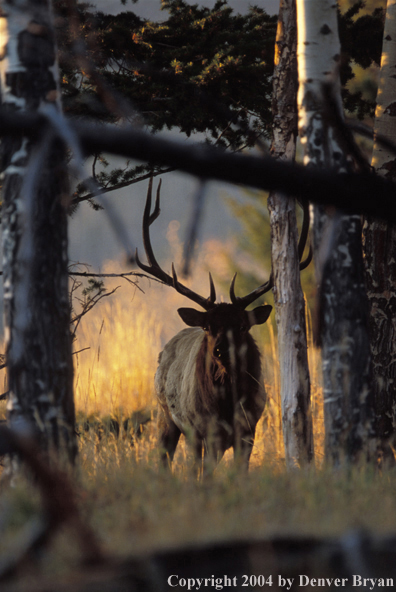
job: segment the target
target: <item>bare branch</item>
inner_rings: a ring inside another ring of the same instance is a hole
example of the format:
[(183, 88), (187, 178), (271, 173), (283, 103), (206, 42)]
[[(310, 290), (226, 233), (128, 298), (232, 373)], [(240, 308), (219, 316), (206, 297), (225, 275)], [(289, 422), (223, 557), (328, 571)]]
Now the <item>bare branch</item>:
[[(83, 149), (88, 152), (102, 151), (162, 165), (174, 167), (197, 177), (234, 183), (265, 190), (277, 190), (296, 197), (303, 201), (332, 205), (347, 213), (359, 213), (383, 219), (389, 222), (396, 222), (396, 187), (394, 182), (371, 173), (347, 173), (337, 174), (331, 170), (308, 168), (298, 164), (291, 164), (266, 157), (262, 158), (244, 154), (232, 154), (203, 145), (182, 143), (163, 138), (129, 127), (101, 126), (81, 121), (77, 122), (70, 121), (69, 126), (79, 138)], [(2, 135), (21, 133), (37, 138), (41, 136), (47, 123), (44, 116), (20, 113), (16, 116), (0, 109), (0, 127)]]
[[(74, 276), (98, 278), (120, 278), (128, 280), (129, 277), (132, 276), (139, 278), (155, 279), (155, 281), (160, 281), (147, 275), (142, 273), (133, 271), (134, 272), (118, 273), (100, 273), (80, 272), (76, 272), (72, 271), (68, 274), (71, 276)], [(140, 291), (141, 289), (137, 283), (133, 283)]]
[(202, 180), (200, 182), (194, 198), (194, 206), (192, 211), (184, 247), (183, 257), (182, 276), (184, 277), (188, 277), (190, 273), (190, 268), (195, 246), (202, 221), (204, 205), (207, 192), (207, 184)]
[(70, 324), (74, 326), (72, 333), (73, 338), (76, 333), (78, 327), (83, 317), (89, 312), (97, 305), (100, 300), (109, 296), (113, 295), (120, 286), (118, 286), (111, 291), (104, 293), (100, 291), (95, 295), (86, 301), (82, 303), (82, 312), (80, 313), (70, 320)]
[(85, 563), (94, 565), (103, 562), (104, 557), (96, 536), (87, 523), (82, 518), (77, 507), (75, 492), (71, 482), (68, 477), (43, 457), (36, 442), (32, 437), (28, 428), (22, 431), (12, 430), (5, 426), (0, 426), (0, 454), (17, 453), (33, 473), (40, 491), (43, 505), (43, 516), (38, 520), (34, 520), (27, 524), (17, 546), (10, 551), (8, 555), (3, 557), (0, 566), (0, 581), (14, 574), (32, 554), (36, 553), (46, 547), (61, 525), (66, 524), (73, 526), (74, 532), (79, 542)]
[(76, 355), (80, 353), (91, 349), (90, 347), (85, 347), (80, 350), (72, 352), (72, 355)]
[(105, 193), (109, 193), (132, 185), (151, 178), (171, 172), (175, 171), (177, 169), (174, 167), (169, 167), (156, 171), (150, 172), (146, 174), (142, 175), (131, 180), (118, 183), (109, 187), (103, 187), (99, 189), (95, 192), (91, 192), (82, 196), (77, 196), (75, 193), (70, 204), (73, 206), (96, 197), (100, 194)]

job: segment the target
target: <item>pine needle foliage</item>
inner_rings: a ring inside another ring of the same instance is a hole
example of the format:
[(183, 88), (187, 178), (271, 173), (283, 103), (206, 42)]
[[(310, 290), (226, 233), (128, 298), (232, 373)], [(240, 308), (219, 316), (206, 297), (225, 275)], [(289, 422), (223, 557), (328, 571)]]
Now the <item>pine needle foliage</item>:
[[(231, 120), (239, 117), (242, 123), (252, 119), (257, 134), (268, 135), (270, 127), (271, 77), (273, 64), (276, 18), (268, 16), (264, 10), (254, 7), (245, 15), (234, 14), (225, 0), (219, 0), (212, 9), (188, 4), (182, 0), (169, 0), (162, 3), (163, 10), (168, 12), (168, 18), (162, 22), (144, 21), (129, 11), (116, 15), (89, 12), (85, 5), (79, 5), (80, 33), (88, 48), (88, 56), (98, 72), (113, 90), (129, 100), (153, 131), (176, 128), (188, 136), (196, 131), (208, 134), (208, 141), (216, 141), (221, 146), (237, 149), (246, 144), (251, 145), (253, 141), (243, 130), (230, 126)], [(90, 103), (92, 93), (99, 95), (99, 89), (79, 67), (78, 61), (65, 59), (61, 62), (64, 74), (65, 112), (82, 115)], [(72, 39), (65, 37), (61, 43), (73, 51)], [(96, 103), (91, 110), (91, 116), (104, 117), (95, 111)]]
[(353, 92), (348, 88), (348, 84), (355, 76), (353, 69), (354, 64), (360, 66), (365, 70), (369, 69), (372, 64), (380, 65), (383, 31), (385, 14), (383, 6), (376, 6), (370, 14), (365, 11), (366, 4), (363, 0), (359, 0), (343, 13), (339, 12), (339, 32), (342, 50), (340, 73), (343, 88), (342, 93), (344, 107), (348, 112), (353, 113), (360, 119), (367, 117), (374, 117), (376, 91), (372, 100), (364, 100), (361, 90)]
[[(64, 110), (67, 115), (92, 117), (100, 121), (116, 122), (123, 118), (148, 127), (153, 133), (166, 129), (179, 130), (188, 137), (197, 133), (203, 134), (205, 142), (234, 151), (252, 147), (259, 138), (269, 138), (271, 134), (271, 106), (272, 78), (277, 17), (268, 15), (262, 8), (253, 5), (245, 15), (233, 13), (226, 0), (217, 0), (213, 8), (191, 5), (184, 0), (162, 0), (164, 19), (159, 22), (145, 21), (129, 10), (116, 15), (105, 14), (84, 3), (77, 3), (75, 14), (71, 17), (68, 1), (56, 0), (60, 24), (58, 34)], [(361, 118), (373, 114), (374, 100), (367, 101), (360, 90), (349, 89), (348, 84), (354, 77), (354, 63), (366, 68), (380, 60), (383, 23), (383, 8), (378, 6), (369, 12), (360, 0), (339, 15), (339, 28), (342, 47), (341, 74), (345, 109)], [(150, 172), (158, 173), (162, 170), (151, 163), (137, 166), (129, 163), (114, 173), (100, 166), (100, 158), (95, 158), (98, 170), (93, 171), (103, 188), (112, 189), (124, 187), (147, 177)], [(82, 186), (76, 189), (74, 204), (88, 194)]]

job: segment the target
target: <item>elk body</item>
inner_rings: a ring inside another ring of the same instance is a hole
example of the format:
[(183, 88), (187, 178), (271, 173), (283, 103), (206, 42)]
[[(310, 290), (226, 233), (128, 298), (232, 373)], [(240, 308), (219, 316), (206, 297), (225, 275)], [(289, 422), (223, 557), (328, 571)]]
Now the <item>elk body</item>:
[(215, 305), (206, 312), (200, 312), (194, 309), (182, 308), (177, 310), (184, 322), (191, 327), (181, 331), (166, 345), (159, 358), (159, 365), (154, 379), (159, 403), (158, 423), (160, 443), (163, 450), (163, 459), (172, 460), (181, 433), (190, 435), (194, 443), (196, 458), (200, 460), (203, 446), (205, 463), (207, 459), (217, 463), (227, 449), (233, 446), (234, 454), (247, 466), (252, 449), (256, 426), (262, 414), (265, 403), (265, 391), (262, 383), (260, 354), (257, 346), (249, 331), (251, 325), (265, 323), (270, 313), (272, 306), (261, 306), (250, 312), (246, 312), (236, 305), (222, 303)]
[(241, 299), (234, 293), (235, 275), (231, 283), (230, 292), (231, 303), (217, 303), (214, 285), (210, 274), (210, 296), (206, 299), (180, 283), (172, 265), (172, 277), (164, 272), (157, 263), (150, 243), (149, 228), (159, 214), (159, 186), (154, 212), (150, 215), (152, 186), (150, 182), (143, 222), (143, 239), (149, 266), (142, 264), (137, 255), (137, 262), (140, 268), (178, 291), (201, 306), (205, 311), (182, 307), (177, 311), (188, 327), (180, 332), (168, 342), (159, 357), (159, 363), (155, 378), (155, 384), (158, 400), (158, 421), (159, 441), (163, 463), (167, 465), (172, 461), (181, 434), (185, 435), (193, 442), (197, 464), (201, 461), (203, 448), (204, 471), (220, 460), (227, 449), (233, 446), (234, 458), (239, 458), (247, 468), (253, 445), (256, 426), (262, 414), (266, 399), (261, 372), (260, 352), (249, 330), (253, 325), (265, 323), (273, 307), (268, 305), (256, 307), (253, 311), (245, 311), (246, 307), (272, 287), (269, 281)]

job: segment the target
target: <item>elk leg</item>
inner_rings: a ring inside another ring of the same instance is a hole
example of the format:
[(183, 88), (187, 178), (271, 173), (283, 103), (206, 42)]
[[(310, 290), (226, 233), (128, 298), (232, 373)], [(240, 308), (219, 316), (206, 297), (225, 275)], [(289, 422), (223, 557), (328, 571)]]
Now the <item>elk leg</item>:
[(204, 441), (203, 467), (203, 477), (207, 476), (213, 473), (217, 465), (223, 457), (225, 452), (225, 448), (219, 443), (211, 442)]
[(180, 430), (170, 417), (168, 413), (165, 413), (163, 409), (159, 407), (158, 414), (158, 431), (159, 445), (161, 452), (160, 460), (163, 466), (169, 468), (172, 462), (179, 439), (181, 434)]
[(193, 444), (194, 459), (193, 468), (193, 472), (198, 480), (202, 471), (202, 454), (203, 442), (201, 438), (196, 435)]
[(254, 432), (250, 431), (245, 433), (244, 432), (236, 441), (233, 446), (234, 456), (234, 462), (241, 465), (245, 470), (248, 470), (250, 457), (253, 449), (254, 439)]

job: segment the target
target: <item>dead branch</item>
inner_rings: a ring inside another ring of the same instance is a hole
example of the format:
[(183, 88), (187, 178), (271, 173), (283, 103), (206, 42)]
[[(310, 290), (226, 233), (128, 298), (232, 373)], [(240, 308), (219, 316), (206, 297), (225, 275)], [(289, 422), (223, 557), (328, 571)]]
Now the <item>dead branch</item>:
[(93, 309), (102, 299), (113, 295), (120, 286), (118, 286), (111, 291), (103, 293), (103, 291), (100, 291), (92, 297), (85, 301), (80, 299), (79, 299), (82, 307), (82, 311), (77, 315), (70, 320), (70, 324), (74, 326), (72, 332), (72, 337), (74, 337), (81, 321), (83, 317)]
[[(296, 197), (303, 201), (333, 205), (347, 213), (359, 213), (383, 219), (389, 222), (396, 222), (396, 188), (394, 183), (372, 173), (349, 173), (337, 174), (333, 171), (310, 168), (297, 164), (291, 164), (266, 157), (262, 158), (250, 155), (229, 153), (199, 144), (186, 144), (158, 137), (130, 127), (119, 128), (108, 125), (97, 125), (81, 121), (76, 122), (69, 120), (70, 127), (79, 138), (85, 152), (90, 153), (101, 151), (158, 164), (164, 166), (172, 166), (197, 177), (240, 184), (265, 190), (277, 190)], [(45, 127), (50, 124), (44, 115), (26, 114), (15, 115), (1, 109), (0, 114), (0, 127), (2, 135), (23, 133), (33, 138), (40, 138)]]
[[(311, 588), (320, 585), (333, 587), (340, 586), (347, 592), (359, 587), (364, 591), (375, 584), (392, 587), (392, 583), (386, 579), (396, 580), (396, 540), (394, 536), (374, 537), (357, 530), (338, 538), (301, 537), (295, 536), (275, 536), (260, 540), (235, 541), (231, 540), (159, 551), (143, 556), (130, 557), (123, 560), (104, 560), (101, 565), (77, 571), (62, 577), (62, 581), (54, 578), (41, 578), (35, 582), (30, 580), (20, 584), (2, 584), (2, 592), (106, 592), (123, 592), (127, 590), (143, 592), (165, 592), (170, 589), (169, 578), (172, 585), (179, 588), (179, 582), (188, 582), (195, 588), (199, 581), (206, 577), (211, 590), (220, 585), (240, 591), (245, 584), (248, 590), (263, 586), (252, 585), (261, 577), (266, 579), (265, 588), (273, 585), (275, 589), (281, 588), (278, 577), (283, 578), (285, 588), (292, 583), (294, 588), (303, 587)], [(373, 579), (364, 583), (364, 577)]]
[(70, 479), (43, 455), (29, 429), (16, 431), (2, 425), (0, 429), (0, 454), (17, 454), (27, 467), (32, 471), (41, 494), (43, 509), (43, 517), (29, 523), (22, 534), (18, 543), (0, 563), (0, 582), (15, 574), (27, 559), (48, 545), (60, 526), (67, 523), (72, 526), (76, 537), (79, 542), (82, 554), (82, 563), (89, 565), (95, 565), (103, 561), (103, 555), (95, 534), (80, 516), (73, 488)]
[[(131, 180), (118, 183), (109, 187), (102, 187), (99, 193), (109, 193), (132, 185), (151, 178), (171, 172), (175, 171), (177, 169), (174, 167), (168, 167), (141, 175)], [(77, 205), (85, 201), (89, 201), (98, 195), (98, 192), (90, 192), (90, 193), (80, 196), (76, 194), (72, 195), (71, 205), (72, 207)]]
[[(129, 272), (123, 273), (125, 272), (117, 273), (101, 273), (79, 272), (73, 272), (75, 271), (69, 273), (70, 276), (88, 277), (97, 278), (120, 278), (128, 280), (130, 283), (129, 277), (133, 276), (139, 278), (145, 278), (150, 280), (154, 279), (146, 274), (139, 272)], [(132, 282), (140, 291), (142, 289), (134, 282)], [(154, 280), (160, 283), (163, 283), (158, 280)]]
[(90, 347), (87, 347), (83, 348), (77, 351), (73, 351), (72, 354), (72, 355), (76, 355), (80, 353), (91, 349)]

